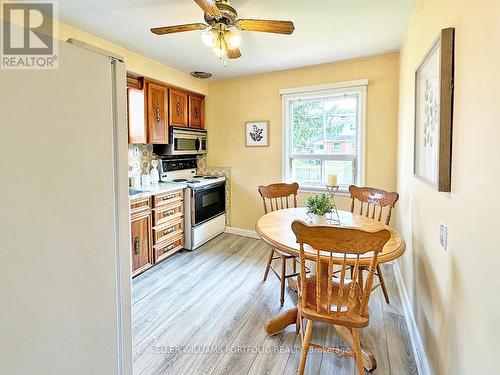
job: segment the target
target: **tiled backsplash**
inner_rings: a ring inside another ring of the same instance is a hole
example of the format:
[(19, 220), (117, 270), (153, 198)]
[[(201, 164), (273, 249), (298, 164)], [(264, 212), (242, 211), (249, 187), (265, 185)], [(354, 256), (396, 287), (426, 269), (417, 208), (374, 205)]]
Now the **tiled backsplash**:
[(133, 145), (129, 145), (128, 150), (128, 156), (129, 176), (136, 174), (148, 174), (151, 169), (151, 160), (157, 158), (153, 152), (153, 146), (150, 144), (135, 144)]
[[(151, 167), (151, 161), (154, 159), (159, 159), (153, 152), (153, 146), (150, 144), (136, 144), (128, 146), (128, 155), (129, 177), (135, 174), (149, 174)], [(231, 168), (229, 167), (212, 167), (206, 165), (206, 155), (200, 155), (197, 159), (198, 170), (197, 171), (198, 174), (219, 176), (226, 176), (226, 206), (227, 208), (226, 223), (228, 226), (230, 222), (230, 206)]]

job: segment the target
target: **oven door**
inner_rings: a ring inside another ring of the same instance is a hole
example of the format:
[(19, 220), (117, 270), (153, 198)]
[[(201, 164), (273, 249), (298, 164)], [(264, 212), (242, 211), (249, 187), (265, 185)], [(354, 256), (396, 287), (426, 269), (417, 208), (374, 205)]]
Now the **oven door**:
[(226, 211), (225, 202), (225, 181), (217, 184), (211, 185), (193, 190), (194, 217), (192, 219), (192, 225), (195, 226), (199, 225), (225, 212)]

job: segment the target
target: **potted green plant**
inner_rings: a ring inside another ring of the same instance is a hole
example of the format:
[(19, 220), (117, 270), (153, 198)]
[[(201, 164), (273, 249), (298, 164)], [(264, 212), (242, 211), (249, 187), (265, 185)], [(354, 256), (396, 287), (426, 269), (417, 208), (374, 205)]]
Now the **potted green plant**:
[(332, 212), (334, 206), (331, 200), (329, 195), (324, 193), (319, 193), (317, 194), (308, 196), (306, 200), (307, 213), (312, 217), (313, 224), (327, 224), (326, 214)]

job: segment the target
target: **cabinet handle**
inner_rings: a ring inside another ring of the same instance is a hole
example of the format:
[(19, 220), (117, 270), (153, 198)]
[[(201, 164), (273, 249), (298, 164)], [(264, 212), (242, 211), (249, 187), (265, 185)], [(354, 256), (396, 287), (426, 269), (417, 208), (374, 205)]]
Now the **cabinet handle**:
[(176, 229), (175, 225), (174, 227), (171, 227), (163, 231), (163, 235), (167, 235), (175, 231)]
[(163, 218), (173, 214), (177, 211), (174, 209), (166, 211), (163, 214)]
[(164, 253), (170, 250), (171, 250), (176, 247), (176, 243), (174, 243), (170, 245), (166, 247), (165, 247), (163, 251)]
[(156, 117), (156, 121), (159, 122), (161, 121), (161, 112), (159, 107), (157, 107), (155, 111)]
[(134, 240), (134, 251), (136, 255), (140, 254), (140, 239), (139, 237), (135, 237)]
[(164, 196), (163, 199), (164, 201), (167, 200), (175, 198), (176, 195), (166, 195), (168, 196)]
[(179, 102), (177, 102), (176, 107), (176, 112), (178, 117), (182, 116), (181, 115), (181, 103)]

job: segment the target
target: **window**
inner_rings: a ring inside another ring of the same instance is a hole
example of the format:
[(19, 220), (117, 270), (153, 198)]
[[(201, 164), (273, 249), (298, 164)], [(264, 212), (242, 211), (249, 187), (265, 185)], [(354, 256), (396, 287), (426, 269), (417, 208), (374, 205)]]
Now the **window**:
[(364, 80), (329, 85), (286, 90), (282, 90), (284, 118), (283, 174), (285, 181), (297, 181), (303, 190), (321, 190), (325, 188), (328, 174), (336, 174), (341, 191), (347, 191), (347, 187), (351, 184), (363, 185), (364, 176), (364, 135), (366, 88), (368, 82)]

